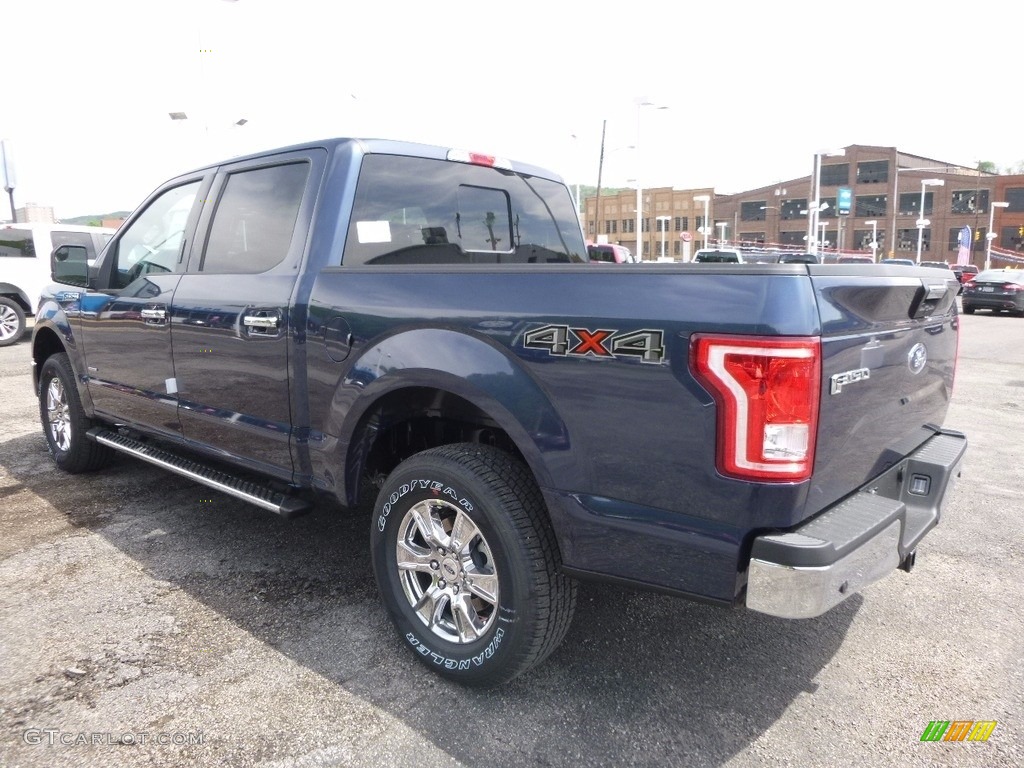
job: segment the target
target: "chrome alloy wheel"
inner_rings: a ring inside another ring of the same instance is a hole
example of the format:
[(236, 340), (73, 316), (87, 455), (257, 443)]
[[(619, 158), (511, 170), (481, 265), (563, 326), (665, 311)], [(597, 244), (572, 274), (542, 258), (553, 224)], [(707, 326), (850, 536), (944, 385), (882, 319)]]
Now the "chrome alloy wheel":
[(55, 377), (48, 384), (46, 395), (46, 408), (50, 434), (55, 447), (62, 451), (68, 451), (71, 445), (72, 431), (71, 419), (67, 393), (60, 379)]
[(14, 309), (4, 304), (0, 304), (0, 340), (6, 340), (12, 338), (19, 330), (20, 325), (18, 316)]
[(498, 580), (490, 548), (477, 526), (463, 510), (443, 500), (424, 500), (411, 507), (400, 524), (396, 546), (397, 564), (404, 594), (421, 622), (437, 637), (453, 643), (469, 643), (482, 637), (496, 620), (499, 594)]

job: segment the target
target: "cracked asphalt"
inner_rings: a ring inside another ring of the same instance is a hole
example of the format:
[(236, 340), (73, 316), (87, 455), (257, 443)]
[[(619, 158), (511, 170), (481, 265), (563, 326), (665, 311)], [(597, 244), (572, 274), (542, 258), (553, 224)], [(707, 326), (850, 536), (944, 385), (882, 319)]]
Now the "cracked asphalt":
[[(368, 555), (369, 515), (325, 507), (291, 522), (124, 456), (94, 475), (66, 476), (55, 470), (46, 453), (30, 378), (29, 339), (0, 350), (0, 767), (13, 768), (76, 766), (584, 766), (1018, 766), (1024, 764), (1024, 578), (1021, 571), (1024, 535), (1024, 320), (984, 314), (963, 318), (957, 383), (946, 426), (965, 431), (971, 442), (966, 468), (940, 526), (925, 539), (912, 574), (896, 573), (816, 620), (788, 621), (604, 585), (582, 584), (574, 625), (562, 647), (539, 668), (497, 691), (466, 690), (435, 677), (399, 642), (377, 598)], [(985, 743), (928, 743), (919, 739), (930, 720), (995, 720), (999, 723)]]

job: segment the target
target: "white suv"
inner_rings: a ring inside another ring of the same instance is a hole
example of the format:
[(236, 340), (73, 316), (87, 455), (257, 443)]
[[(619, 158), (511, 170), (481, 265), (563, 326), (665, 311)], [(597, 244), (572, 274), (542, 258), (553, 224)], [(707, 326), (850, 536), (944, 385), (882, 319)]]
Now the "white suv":
[(26, 327), (26, 315), (34, 314), (42, 288), (50, 282), (50, 254), (54, 248), (63, 245), (80, 245), (86, 247), (90, 264), (116, 230), (111, 228), (75, 225), (40, 223), (0, 224), (0, 347), (16, 343), (22, 336)]

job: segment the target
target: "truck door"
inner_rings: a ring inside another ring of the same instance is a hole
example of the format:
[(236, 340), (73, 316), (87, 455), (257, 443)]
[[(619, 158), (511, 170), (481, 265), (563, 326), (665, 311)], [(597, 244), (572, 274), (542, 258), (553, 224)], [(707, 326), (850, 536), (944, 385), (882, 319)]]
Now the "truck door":
[(290, 377), (294, 341), (303, 338), (305, 307), (294, 308), (292, 301), (327, 152), (307, 149), (220, 167), (198, 227), (203, 237), (191, 251), (189, 266), (175, 290), (171, 333), (179, 409), (184, 438), (256, 469), (290, 480), (292, 469), (290, 441), (294, 419), (291, 406)]
[(78, 330), (85, 353), (88, 388), (96, 411), (114, 421), (139, 426), (173, 437), (180, 436), (171, 352), (170, 327), (171, 298), (187, 262), (187, 252), (202, 203), (202, 192), (212, 180), (212, 172), (206, 179), (201, 175), (177, 180), (155, 193), (119, 231), (97, 265), (96, 287), (82, 295)]

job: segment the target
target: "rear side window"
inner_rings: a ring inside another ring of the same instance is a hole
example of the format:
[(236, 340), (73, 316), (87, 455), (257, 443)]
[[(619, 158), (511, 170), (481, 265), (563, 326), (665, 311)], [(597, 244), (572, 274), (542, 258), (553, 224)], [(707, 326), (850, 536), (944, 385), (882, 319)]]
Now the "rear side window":
[(343, 260), (345, 266), (401, 264), (490, 264), (565, 263), (586, 261), (586, 249), (568, 190), (562, 185), (545, 179), (487, 167), (431, 159), (371, 154), (363, 160)]
[(302, 162), (235, 172), (228, 177), (214, 214), (201, 268), (202, 272), (233, 273), (258, 273), (266, 271), (281, 263), (288, 254), (298, 213), (309, 172), (309, 163)]
[(0, 228), (0, 257), (32, 257), (36, 256), (32, 234), (29, 230), (13, 228), (8, 229)]

